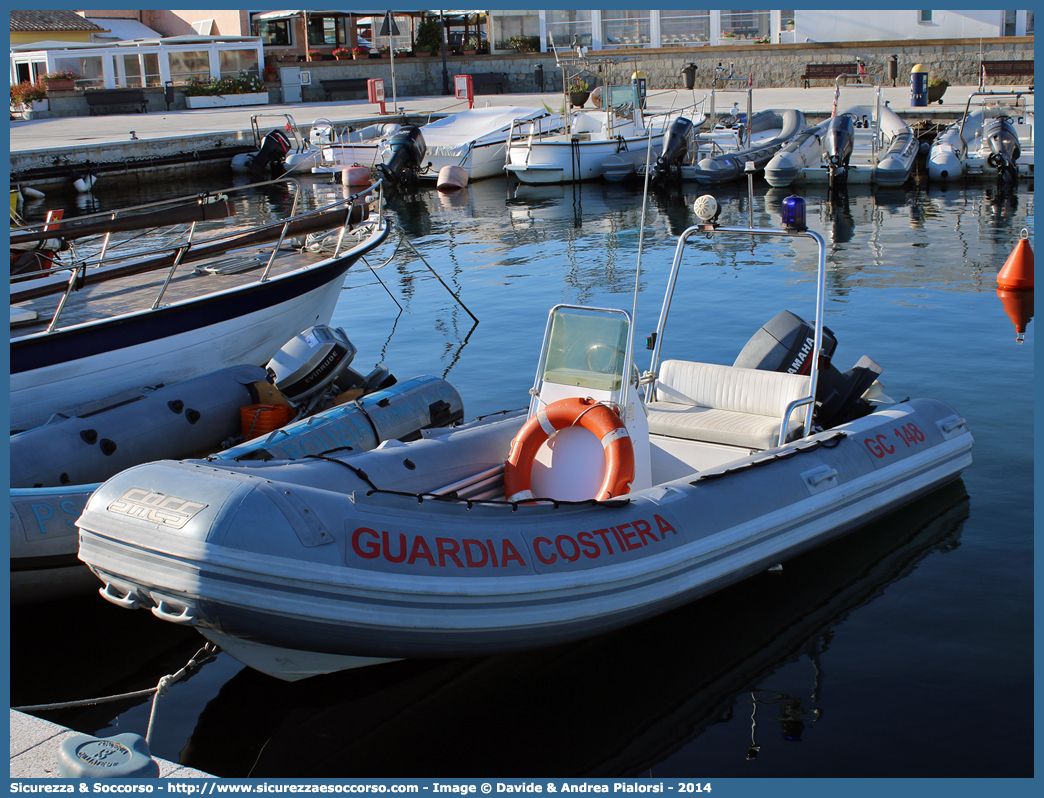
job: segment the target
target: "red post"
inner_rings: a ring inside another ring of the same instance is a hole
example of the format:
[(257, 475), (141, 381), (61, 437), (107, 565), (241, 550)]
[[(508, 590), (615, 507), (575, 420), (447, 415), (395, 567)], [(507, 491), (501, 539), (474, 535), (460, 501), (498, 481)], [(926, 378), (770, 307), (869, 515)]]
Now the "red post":
[(473, 107), (474, 97), (472, 76), (468, 75), (456, 75), (454, 78), (454, 84), (455, 98), (459, 100), (467, 100), (469, 105), (469, 109)]
[(374, 79), (368, 79), (367, 84), (368, 100), (372, 103), (380, 104), (380, 115), (388, 114), (385, 107), (385, 97), (384, 82), (382, 78), (376, 78)]

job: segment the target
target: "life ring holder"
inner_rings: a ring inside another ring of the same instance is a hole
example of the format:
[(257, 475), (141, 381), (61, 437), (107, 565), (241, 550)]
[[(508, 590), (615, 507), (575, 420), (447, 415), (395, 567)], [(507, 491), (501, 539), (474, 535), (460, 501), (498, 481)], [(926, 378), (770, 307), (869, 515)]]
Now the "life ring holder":
[(586, 397), (561, 399), (546, 406), (527, 421), (513, 441), (509, 457), (505, 463), (504, 482), (505, 496), (508, 501), (526, 501), (534, 498), (531, 486), (532, 468), (536, 454), (545, 441), (561, 430), (578, 425), (595, 434), (601, 442), (605, 458), (605, 476), (595, 499), (602, 501), (628, 493), (635, 474), (635, 458), (633, 444), (619, 413), (611, 406)]

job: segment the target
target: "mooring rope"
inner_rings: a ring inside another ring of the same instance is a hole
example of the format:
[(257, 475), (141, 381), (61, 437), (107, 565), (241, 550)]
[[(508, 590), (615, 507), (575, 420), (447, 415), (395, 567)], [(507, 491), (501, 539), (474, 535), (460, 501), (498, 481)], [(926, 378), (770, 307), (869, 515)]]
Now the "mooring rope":
[(151, 744), (152, 734), (156, 717), (158, 698), (167, 693), (174, 684), (213, 658), (220, 649), (212, 643), (207, 643), (177, 672), (163, 676), (154, 687), (128, 693), (75, 701), (12, 707), (13, 710), (21, 712), (36, 712), (96, 705), (152, 695), (153, 699), (145, 742)]

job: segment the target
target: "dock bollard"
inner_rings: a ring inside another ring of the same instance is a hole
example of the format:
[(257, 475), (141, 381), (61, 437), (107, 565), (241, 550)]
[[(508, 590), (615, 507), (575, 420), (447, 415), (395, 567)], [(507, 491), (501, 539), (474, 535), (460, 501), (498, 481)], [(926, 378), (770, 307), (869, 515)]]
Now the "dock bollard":
[(134, 779), (159, 777), (159, 765), (151, 756), (147, 742), (139, 734), (125, 733), (108, 738), (98, 738), (87, 735), (74, 735), (64, 740), (59, 746), (58, 759), (58, 772), (62, 778), (119, 778)]
[(911, 75), (911, 107), (927, 107), (928, 103), (927, 96), (928, 69), (922, 64), (917, 64), (912, 68)]

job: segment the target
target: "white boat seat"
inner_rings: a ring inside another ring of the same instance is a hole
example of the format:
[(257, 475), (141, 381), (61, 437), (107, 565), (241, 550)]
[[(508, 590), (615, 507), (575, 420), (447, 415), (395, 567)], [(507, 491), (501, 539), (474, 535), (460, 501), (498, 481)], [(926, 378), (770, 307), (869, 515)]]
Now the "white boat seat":
[[(765, 450), (777, 445), (783, 413), (790, 402), (808, 395), (809, 377), (784, 373), (679, 360), (666, 360), (661, 365), (655, 387), (657, 400), (647, 403), (650, 433), (674, 437)], [(806, 407), (793, 411), (787, 426), (787, 441), (801, 436)]]

